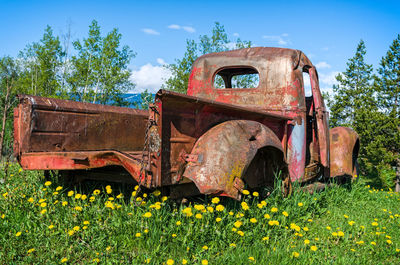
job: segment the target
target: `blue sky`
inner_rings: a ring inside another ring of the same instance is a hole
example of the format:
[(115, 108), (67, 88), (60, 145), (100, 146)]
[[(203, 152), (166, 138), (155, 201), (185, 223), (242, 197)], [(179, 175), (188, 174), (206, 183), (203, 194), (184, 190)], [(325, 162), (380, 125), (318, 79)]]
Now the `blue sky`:
[(235, 40), (239, 35), (242, 40), (251, 40), (254, 45), (293, 48), (302, 50), (317, 67), (320, 74), (321, 87), (328, 91), (332, 86), (335, 74), (345, 70), (347, 60), (354, 55), (355, 48), (361, 38), (366, 42), (367, 50), (366, 60), (377, 68), (380, 58), (384, 55), (392, 42), (400, 32), (400, 1), (337, 1), (333, 2), (315, 1), (215, 1), (206, 0), (193, 2), (182, 1), (64, 1), (0, 1), (1, 12), (0, 21), (0, 56), (7, 55), (15, 56), (28, 44), (40, 39), (47, 24), (53, 28), (55, 34), (59, 35), (66, 32), (66, 26), (70, 20), (74, 39), (86, 37), (90, 22), (94, 19), (98, 20), (103, 33), (109, 32), (112, 28), (118, 28), (123, 35), (122, 44), (130, 46), (137, 54), (129, 66), (133, 71), (133, 79), (137, 84), (137, 92), (147, 88), (155, 92), (170, 73), (161, 67), (163, 63), (173, 63), (175, 58), (181, 58), (185, 51), (186, 39), (198, 39), (199, 35), (211, 33), (214, 22), (218, 21), (224, 25), (230, 39)]

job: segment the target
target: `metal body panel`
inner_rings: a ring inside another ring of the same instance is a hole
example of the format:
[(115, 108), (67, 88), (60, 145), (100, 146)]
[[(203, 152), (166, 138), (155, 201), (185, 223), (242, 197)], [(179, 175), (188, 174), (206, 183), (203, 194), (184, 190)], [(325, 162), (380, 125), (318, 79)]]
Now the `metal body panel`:
[(330, 165), (330, 177), (347, 176), (345, 175), (354, 177), (357, 171), (356, 164), (356, 160), (358, 155), (359, 147), (359, 136), (355, 131), (350, 128), (342, 127), (336, 127), (330, 130), (330, 152), (331, 156)]

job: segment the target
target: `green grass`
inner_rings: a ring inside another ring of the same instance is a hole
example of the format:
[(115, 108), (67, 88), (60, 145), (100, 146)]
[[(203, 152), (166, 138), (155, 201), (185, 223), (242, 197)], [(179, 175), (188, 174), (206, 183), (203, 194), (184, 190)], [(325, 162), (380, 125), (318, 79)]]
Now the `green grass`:
[[(131, 195), (134, 187), (113, 185), (111, 193), (98, 183), (82, 186), (77, 190), (66, 186), (57, 191), (57, 179), (51, 179), (52, 184), (46, 183), (41, 172), (20, 171), (18, 165), (13, 164), (5, 181), (0, 187), (0, 264), (56, 264), (60, 263), (79, 264), (99, 263), (104, 264), (173, 264), (182, 264), (184, 259), (190, 264), (313, 264), (400, 264), (400, 195), (390, 191), (377, 191), (365, 186), (362, 181), (353, 184), (352, 188), (336, 187), (311, 195), (296, 188), (292, 196), (284, 198), (277, 192), (264, 200), (250, 194), (241, 202), (220, 198), (221, 202), (213, 203), (211, 197), (200, 198), (190, 204), (180, 205), (161, 195), (149, 194), (139, 202), (133, 202)], [(94, 189), (99, 189), (101, 193), (93, 196)]]

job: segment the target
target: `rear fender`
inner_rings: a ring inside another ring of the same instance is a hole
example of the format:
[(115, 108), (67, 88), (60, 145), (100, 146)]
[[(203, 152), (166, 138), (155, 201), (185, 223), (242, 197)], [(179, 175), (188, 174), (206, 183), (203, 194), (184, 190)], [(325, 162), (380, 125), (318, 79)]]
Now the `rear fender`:
[(336, 127), (330, 130), (330, 177), (333, 178), (341, 176), (350, 176), (354, 177), (355, 174), (357, 174), (356, 161), (358, 156), (359, 146), (359, 136), (353, 129), (345, 127)]
[[(287, 166), (284, 158), (284, 154), (281, 142), (272, 130), (260, 123), (254, 121), (242, 120), (232, 120), (220, 124), (212, 128), (199, 138), (194, 147), (191, 153), (191, 157), (196, 157), (196, 161), (191, 161), (187, 164), (183, 175), (193, 181), (201, 193), (206, 194), (216, 194), (231, 197), (235, 199), (240, 199), (241, 195), (240, 191), (244, 188), (243, 180), (248, 176), (247, 168), (255, 168), (252, 162), (259, 150), (274, 152), (273, 158), (279, 158), (281, 165)], [(253, 172), (249, 174), (257, 177), (258, 174)], [(253, 179), (252, 183), (258, 182)]]

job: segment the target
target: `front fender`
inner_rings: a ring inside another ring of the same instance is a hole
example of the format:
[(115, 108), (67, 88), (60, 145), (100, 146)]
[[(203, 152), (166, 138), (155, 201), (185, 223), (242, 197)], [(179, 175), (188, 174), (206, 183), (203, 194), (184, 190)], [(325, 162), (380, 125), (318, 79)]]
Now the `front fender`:
[(260, 123), (254, 121), (242, 120), (232, 120), (220, 124), (212, 128), (199, 138), (190, 154), (198, 159), (187, 164), (183, 175), (193, 181), (201, 193), (206, 194), (216, 194), (228, 196), (236, 199), (240, 199), (239, 190), (243, 189), (243, 184), (242, 180), (243, 176), (259, 149), (265, 147), (272, 147), (282, 153), (281, 158), (283, 161), (283, 150), (281, 142), (272, 130)]
[(358, 173), (356, 173), (356, 161), (358, 156), (359, 144), (359, 136), (353, 129), (345, 127), (336, 127), (330, 130), (330, 176), (331, 178), (348, 175), (349, 176), (353, 176)]

